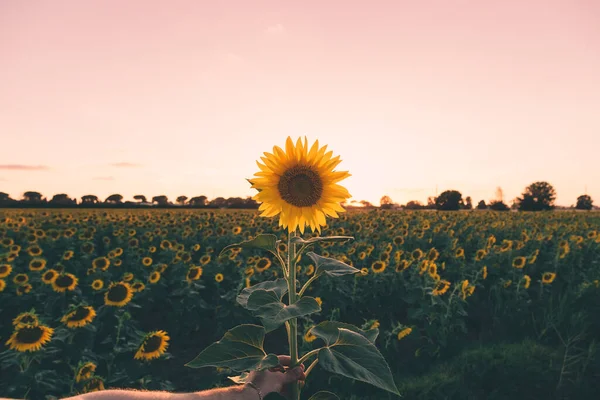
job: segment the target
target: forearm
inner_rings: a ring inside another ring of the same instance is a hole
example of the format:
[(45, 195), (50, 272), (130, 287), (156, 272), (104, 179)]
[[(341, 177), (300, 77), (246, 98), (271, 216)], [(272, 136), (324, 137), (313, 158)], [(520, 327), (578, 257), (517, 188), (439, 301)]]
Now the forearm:
[(69, 398), (63, 400), (258, 400), (259, 396), (256, 390), (248, 386), (232, 386), (234, 387), (222, 388), (192, 393), (174, 393), (154, 391), (116, 390), (107, 390), (89, 393)]

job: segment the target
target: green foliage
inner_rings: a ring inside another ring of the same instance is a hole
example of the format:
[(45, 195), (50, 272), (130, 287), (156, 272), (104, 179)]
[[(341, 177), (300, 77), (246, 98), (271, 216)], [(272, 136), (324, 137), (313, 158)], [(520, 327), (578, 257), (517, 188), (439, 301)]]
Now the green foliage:
[(314, 263), (316, 267), (315, 275), (320, 277), (323, 273), (333, 277), (341, 276), (349, 274), (355, 274), (361, 271), (345, 263), (335, 259), (320, 256), (312, 252), (308, 252), (307, 255)]
[(517, 198), (516, 205), (520, 211), (542, 211), (554, 209), (554, 202), (556, 198), (556, 190), (547, 182), (541, 181), (539, 182), (535, 182), (527, 187), (521, 197)]
[(320, 391), (311, 396), (309, 400), (339, 400), (338, 396), (331, 392), (325, 391)]
[(582, 195), (577, 198), (577, 202), (575, 208), (579, 210), (591, 210), (593, 207), (593, 202), (592, 198), (588, 195)]
[(228, 245), (223, 248), (219, 254), (219, 257), (228, 250), (239, 247), (249, 249), (260, 249), (268, 251), (276, 255), (277, 249), (277, 237), (272, 234), (261, 234), (256, 237), (250, 240), (245, 241), (238, 243)]
[(448, 211), (454, 210), (458, 210), (464, 207), (464, 204), (462, 199), (462, 195), (459, 191), (453, 190), (448, 190), (441, 193), (435, 200), (435, 205), (437, 210)]
[(253, 312), (260, 319), (268, 333), (274, 330), (290, 319), (304, 316), (321, 311), (321, 309), (317, 301), (311, 297), (303, 297), (293, 304), (287, 305), (282, 303), (276, 292), (272, 290), (267, 290), (259, 289), (251, 293), (248, 299), (247, 308)]
[(339, 338), (339, 329), (346, 329), (358, 333), (374, 344), (379, 333), (379, 329), (370, 329), (366, 331), (362, 330), (355, 326), (350, 324), (334, 321), (324, 321), (311, 329), (311, 333), (325, 341), (328, 346), (333, 343)]

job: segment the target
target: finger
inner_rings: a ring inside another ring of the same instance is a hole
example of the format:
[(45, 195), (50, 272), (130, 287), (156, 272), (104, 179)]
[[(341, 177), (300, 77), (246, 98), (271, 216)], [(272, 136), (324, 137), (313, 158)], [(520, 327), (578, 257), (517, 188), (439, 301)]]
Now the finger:
[(291, 357), (286, 355), (279, 355), (278, 358), (280, 364), (284, 366), (288, 366), (291, 365)]
[(296, 367), (292, 369), (289, 369), (283, 376), (283, 381), (284, 385), (289, 384), (295, 382), (299, 380), (304, 380), (306, 377), (304, 372), (302, 368), (300, 367)]

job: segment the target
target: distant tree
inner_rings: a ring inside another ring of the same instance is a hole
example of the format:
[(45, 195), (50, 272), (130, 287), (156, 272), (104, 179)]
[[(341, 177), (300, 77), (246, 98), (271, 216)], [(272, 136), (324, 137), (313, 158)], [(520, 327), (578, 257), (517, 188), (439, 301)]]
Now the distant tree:
[(480, 200), (479, 203), (478, 203), (476, 208), (480, 210), (483, 210), (488, 208), (484, 200)]
[(497, 187), (496, 189), (495, 196), (495, 200), (499, 202), (503, 202), (504, 198), (503, 191), (501, 187)]
[(179, 195), (176, 199), (176, 202), (181, 205), (184, 205), (188, 197), (184, 195), (180, 196)]
[(409, 201), (404, 207), (405, 209), (410, 210), (417, 210), (422, 209), (425, 207), (418, 201)]
[(251, 197), (247, 197), (244, 201), (244, 208), (256, 209), (259, 207), (259, 203), (258, 203)]
[(41, 202), (42, 200), (42, 194), (38, 192), (32, 191), (28, 191), (23, 194), (23, 200), (28, 203), (34, 203)]
[(429, 196), (427, 200), (427, 204), (421, 207), (425, 209), (429, 209), (433, 210), (436, 209), (436, 203), (435, 205), (436, 197), (434, 196)]
[(591, 210), (593, 207), (593, 202), (592, 198), (588, 195), (582, 195), (577, 198), (577, 202), (575, 208), (579, 210)]
[(516, 204), (519, 210), (524, 211), (537, 211), (552, 210), (554, 207), (554, 202), (556, 198), (556, 191), (548, 182), (542, 181), (535, 182), (528, 186), (522, 196), (516, 199)]
[(468, 195), (465, 199), (465, 202), (464, 209), (471, 210), (473, 208), (472, 201), (471, 197), (469, 196)]
[(147, 201), (147, 200), (146, 196), (142, 195), (137, 195), (133, 196), (133, 199), (137, 200), (142, 203), (146, 203)]
[(115, 204), (119, 204), (122, 202), (123, 198), (123, 196), (119, 194), (113, 194), (106, 198), (105, 203)]
[(203, 207), (207, 205), (207, 197), (202, 195), (203, 196), (196, 196), (191, 198), (188, 203), (189, 204), (192, 206), (199, 207)]
[(71, 205), (76, 204), (76, 200), (74, 199), (68, 198), (70, 197), (66, 194), (57, 194), (52, 197), (52, 198), (49, 203), (57, 205)]
[(4, 202), (12, 200), (11, 199), (8, 193), (0, 192), (0, 202)]
[(209, 202), (208, 204), (210, 207), (217, 208), (225, 208), (227, 205), (226, 199), (222, 197), (217, 197)]
[(98, 197), (94, 195), (84, 195), (83, 197), (82, 195), (81, 202), (83, 204), (94, 204), (98, 202)]
[(502, 201), (494, 200), (489, 203), (489, 207), (491, 210), (498, 211), (508, 211), (511, 209)]
[(437, 211), (438, 210), (448, 211), (453, 210), (458, 210), (464, 207), (461, 193), (455, 190), (448, 190), (443, 192), (437, 197), (435, 202)]
[(360, 200), (359, 202), (363, 207), (368, 208), (374, 207), (373, 204), (368, 201), (364, 200)]
[(392, 208), (394, 203), (390, 196), (386, 195), (384, 195), (380, 200), (380, 208), (384, 209), (388, 209)]
[(154, 196), (152, 199), (152, 203), (156, 203), (160, 206), (164, 206), (169, 204), (168, 197), (165, 195), (161, 195), (157, 196)]

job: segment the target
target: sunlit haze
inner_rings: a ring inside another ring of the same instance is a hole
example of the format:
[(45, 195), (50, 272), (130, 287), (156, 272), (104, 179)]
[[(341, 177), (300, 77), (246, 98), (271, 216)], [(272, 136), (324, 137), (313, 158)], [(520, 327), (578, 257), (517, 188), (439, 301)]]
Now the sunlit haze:
[(103, 198), (118, 192), (130, 201), (135, 194), (148, 195), (225, 197), (254, 195), (246, 180), (258, 170), (255, 161), (274, 145), (283, 146), (287, 136), (317, 139), (344, 159), (338, 168), (353, 175), (343, 182), (355, 199), (377, 203), (384, 194), (399, 203), (426, 198), (447, 189), (456, 189), (476, 201), (493, 199), (496, 187), (501, 186), (508, 203), (533, 181), (546, 180), (556, 187), (558, 205), (572, 205), (585, 190), (600, 204), (600, 0), (422, 1), (160, 1), (0, 0), (0, 190), (17, 199), (30, 189), (49, 197), (62, 192), (76, 198), (91, 193)]

